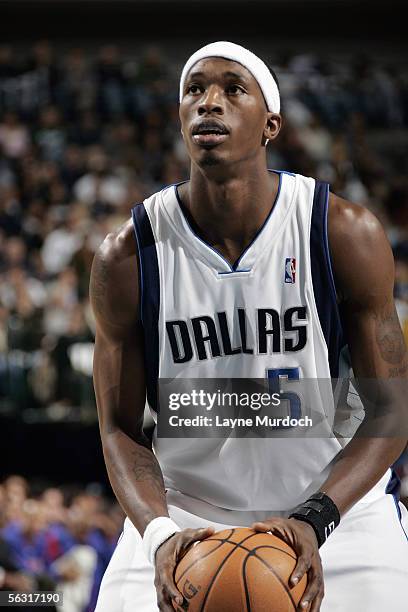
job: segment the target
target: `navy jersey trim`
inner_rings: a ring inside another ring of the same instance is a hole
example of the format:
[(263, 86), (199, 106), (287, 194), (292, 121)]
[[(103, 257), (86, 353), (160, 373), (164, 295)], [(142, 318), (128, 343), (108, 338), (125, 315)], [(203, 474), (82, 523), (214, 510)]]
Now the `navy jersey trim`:
[(392, 495), (401, 527), (406, 539), (408, 540), (408, 535), (404, 528), (402, 521), (402, 515), (401, 510), (399, 505), (400, 497), (400, 491), (401, 483), (400, 479), (393, 466), (391, 468), (391, 476), (386, 488), (386, 494)]
[(279, 181), (277, 193), (270, 211), (262, 225), (258, 230), (249, 244), (234, 263), (233, 265), (216, 249), (210, 245), (197, 234), (191, 226), (183, 210), (183, 206), (178, 193), (178, 186), (186, 182), (186, 181), (181, 182), (174, 185), (175, 193), (182, 214), (190, 230), (195, 237), (209, 249), (216, 253), (228, 266), (229, 270), (226, 274), (234, 272), (248, 272), (248, 269), (239, 270), (238, 268), (241, 261), (245, 255), (255, 242), (268, 223), (277, 205), (281, 191), (282, 181), (282, 174), (290, 174), (282, 171), (269, 170), (279, 175)]
[(143, 203), (135, 206), (132, 210), (132, 217), (138, 249), (140, 266), (141, 308), (141, 317), (145, 340), (144, 345), (147, 399), (150, 406), (157, 412), (158, 408), (158, 403), (157, 399), (158, 393), (157, 385), (159, 368), (159, 322), (160, 292), (159, 269), (155, 240), (149, 218)]
[(316, 181), (314, 193), (310, 235), (310, 248), (313, 289), (315, 301), (321, 326), (328, 350), (331, 378), (337, 378), (339, 373), (339, 364), (340, 352), (346, 344), (342, 327), (334, 282), (329, 249), (327, 223), (328, 213), (329, 187), (327, 183)]

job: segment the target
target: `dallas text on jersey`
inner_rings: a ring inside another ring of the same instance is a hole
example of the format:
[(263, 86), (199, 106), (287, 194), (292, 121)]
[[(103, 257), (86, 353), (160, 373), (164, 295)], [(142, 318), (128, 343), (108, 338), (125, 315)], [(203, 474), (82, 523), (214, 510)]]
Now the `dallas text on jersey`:
[(174, 320), (165, 322), (174, 363), (185, 363), (193, 359), (193, 341), (195, 346), (197, 356), (200, 361), (215, 357), (239, 354), (262, 354), (301, 351), (307, 343), (307, 324), (298, 321), (307, 322), (307, 306), (295, 306), (287, 309), (282, 315), (276, 310), (272, 308), (259, 308), (252, 315), (253, 326), (256, 330), (256, 346), (248, 346), (248, 330), (249, 314), (245, 308), (237, 308), (238, 326), (240, 342), (238, 346), (233, 347), (231, 330), (234, 319), (233, 314), (228, 316), (226, 312), (218, 312), (213, 316), (207, 315), (194, 317), (188, 320)]

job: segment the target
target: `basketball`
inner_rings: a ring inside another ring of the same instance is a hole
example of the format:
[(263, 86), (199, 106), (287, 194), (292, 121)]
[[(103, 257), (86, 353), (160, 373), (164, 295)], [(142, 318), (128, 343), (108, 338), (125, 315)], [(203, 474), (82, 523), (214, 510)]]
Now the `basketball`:
[(294, 612), (305, 590), (307, 582), (306, 576), (293, 588), (289, 587), (288, 581), (297, 561), (296, 554), (291, 547), (274, 535), (257, 532), (247, 528), (232, 528), (214, 534), (202, 541), (191, 546), (176, 567), (175, 578), (177, 586), (184, 598), (183, 605), (174, 608), (180, 612), (187, 609), (191, 612)]

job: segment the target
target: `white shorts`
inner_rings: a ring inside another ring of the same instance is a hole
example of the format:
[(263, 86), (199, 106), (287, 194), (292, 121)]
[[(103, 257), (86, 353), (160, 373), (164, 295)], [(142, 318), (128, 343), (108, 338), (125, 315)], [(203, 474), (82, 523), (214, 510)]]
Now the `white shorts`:
[[(408, 540), (407, 536), (408, 516), (407, 510), (390, 494), (386, 494), (385, 489), (390, 476), (388, 472), (374, 488), (344, 516), (339, 526), (320, 549), (324, 573), (325, 595), (320, 612), (395, 612), (405, 609), (408, 580)], [(157, 612), (154, 570), (144, 555), (140, 535), (129, 519), (125, 519), (123, 532), (102, 581), (97, 606), (95, 612)], [(219, 523), (202, 518), (198, 515), (169, 503), (169, 515), (183, 528), (212, 526), (219, 530), (233, 526), (248, 526), (251, 522), (266, 517), (265, 513), (238, 513), (247, 515), (245, 522), (237, 523)], [(178, 500), (178, 495), (174, 494), (171, 499)], [(196, 501), (198, 508), (204, 503)], [(196, 502), (190, 499), (190, 506)]]

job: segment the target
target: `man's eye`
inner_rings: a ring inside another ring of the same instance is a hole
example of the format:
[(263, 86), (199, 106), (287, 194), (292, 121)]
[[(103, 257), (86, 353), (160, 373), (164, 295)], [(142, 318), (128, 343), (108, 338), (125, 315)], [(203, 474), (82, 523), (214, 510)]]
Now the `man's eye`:
[(200, 86), (194, 84), (190, 84), (192, 85), (188, 86), (187, 92), (193, 94), (201, 93), (202, 89)]
[(231, 85), (227, 87), (227, 92), (233, 94), (239, 94), (244, 93), (244, 89), (241, 87), (237, 85)]

